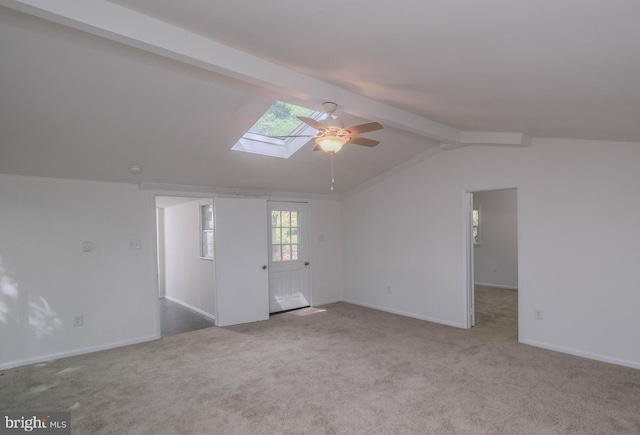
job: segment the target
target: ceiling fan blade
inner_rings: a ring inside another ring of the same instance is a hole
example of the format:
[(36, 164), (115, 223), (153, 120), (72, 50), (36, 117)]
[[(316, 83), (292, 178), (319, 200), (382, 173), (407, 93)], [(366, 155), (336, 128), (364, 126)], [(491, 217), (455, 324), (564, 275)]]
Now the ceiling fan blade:
[(310, 126), (319, 131), (323, 131), (327, 128), (324, 125), (317, 121), (311, 118), (299, 116), (297, 118), (302, 122)]
[(348, 143), (349, 143), (371, 147), (373, 147), (380, 143), (379, 141), (374, 140), (366, 138), (358, 137), (350, 137), (348, 141)]
[(383, 127), (380, 123), (376, 122), (367, 123), (356, 125), (345, 128), (350, 134), (356, 134), (373, 131), (383, 129)]

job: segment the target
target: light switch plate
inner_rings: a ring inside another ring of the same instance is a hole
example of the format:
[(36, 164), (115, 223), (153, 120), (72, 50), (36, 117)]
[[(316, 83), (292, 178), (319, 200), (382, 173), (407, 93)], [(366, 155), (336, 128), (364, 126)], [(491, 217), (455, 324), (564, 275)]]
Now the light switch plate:
[(139, 239), (130, 239), (129, 244), (129, 250), (141, 250), (141, 240)]

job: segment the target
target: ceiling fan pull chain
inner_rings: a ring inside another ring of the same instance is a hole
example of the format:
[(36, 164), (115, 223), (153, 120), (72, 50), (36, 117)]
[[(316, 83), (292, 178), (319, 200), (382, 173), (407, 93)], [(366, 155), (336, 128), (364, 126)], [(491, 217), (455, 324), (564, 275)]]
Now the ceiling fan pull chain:
[(331, 165), (331, 188), (332, 192), (334, 189), (334, 185), (335, 181), (334, 176), (334, 154), (336, 153), (330, 153)]

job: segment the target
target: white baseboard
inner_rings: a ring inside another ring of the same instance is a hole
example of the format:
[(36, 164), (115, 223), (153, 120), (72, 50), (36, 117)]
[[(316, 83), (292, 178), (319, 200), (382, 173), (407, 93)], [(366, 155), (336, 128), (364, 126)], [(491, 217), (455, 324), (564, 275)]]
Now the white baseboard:
[(484, 286), (489, 287), (500, 288), (516, 290), (519, 288), (516, 286), (512, 286), (497, 284), (487, 283), (475, 282), (474, 285)]
[(424, 316), (413, 313), (403, 311), (375, 305), (356, 301), (347, 299), (342, 302), (344, 302), (373, 309), (403, 316), (431, 322), (453, 327), (459, 328), (466, 329), (466, 326), (462, 324), (428, 316)]
[(332, 304), (335, 303), (344, 302), (344, 300), (342, 299), (332, 299), (334, 300), (316, 301), (313, 302), (312, 306), (315, 307)]
[(5, 363), (0, 364), (0, 369), (7, 369), (27, 365), (46, 362), (63, 358), (106, 350), (119, 347), (131, 345), (154, 340), (159, 339), (161, 335), (155, 335), (117, 342), (84, 348), (63, 352), (56, 353)]
[(171, 301), (176, 303), (184, 307), (213, 320), (215, 321), (215, 316), (196, 307), (194, 307), (182, 301), (173, 298), (169, 296), (165, 296), (164, 298)]
[(533, 340), (526, 339), (519, 341), (522, 343), (550, 350), (572, 355), (589, 359), (637, 369), (640, 369), (640, 363), (611, 357), (603, 355), (587, 352), (576, 349), (559, 346)]

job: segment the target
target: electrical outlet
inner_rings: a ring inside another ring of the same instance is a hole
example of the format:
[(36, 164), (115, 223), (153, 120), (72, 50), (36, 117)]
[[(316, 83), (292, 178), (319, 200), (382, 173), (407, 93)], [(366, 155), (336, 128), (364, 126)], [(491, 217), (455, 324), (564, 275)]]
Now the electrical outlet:
[(129, 250), (140, 250), (142, 249), (141, 244), (141, 240), (139, 239), (130, 239), (129, 244)]
[(93, 250), (93, 243), (90, 241), (82, 241), (82, 251), (84, 252), (88, 252)]
[(540, 309), (535, 309), (534, 312), (534, 318), (537, 320), (542, 320), (542, 310)]
[(72, 325), (75, 327), (83, 326), (83, 315), (81, 314), (79, 315), (74, 315), (72, 318)]

